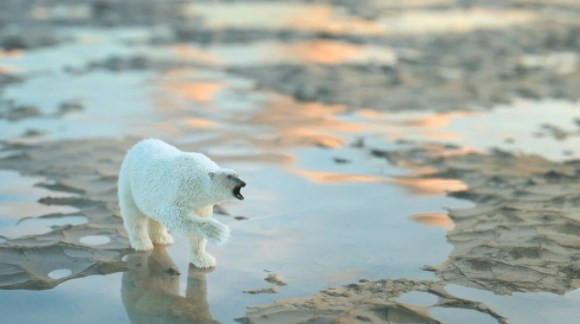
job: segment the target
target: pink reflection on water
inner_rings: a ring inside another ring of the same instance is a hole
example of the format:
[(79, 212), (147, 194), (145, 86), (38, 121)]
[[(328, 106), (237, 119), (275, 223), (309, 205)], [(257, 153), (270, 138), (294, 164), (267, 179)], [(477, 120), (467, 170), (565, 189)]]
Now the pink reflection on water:
[(454, 228), (454, 223), (447, 214), (440, 213), (434, 212), (426, 212), (424, 213), (418, 213), (410, 216), (409, 218), (414, 221), (425, 225), (430, 226), (446, 229), (446, 230), (450, 230)]
[(323, 184), (329, 184), (349, 182), (367, 183), (371, 183), (384, 182), (382, 178), (367, 175), (363, 175), (345, 174), (330, 172), (307, 170), (300, 169), (296, 168), (290, 168), (291, 172), (300, 176), (314, 183)]
[(434, 178), (425, 178), (403, 177), (395, 177), (390, 180), (396, 184), (401, 186), (414, 195), (443, 195), (449, 192), (466, 190), (469, 187), (463, 182), (456, 179)]

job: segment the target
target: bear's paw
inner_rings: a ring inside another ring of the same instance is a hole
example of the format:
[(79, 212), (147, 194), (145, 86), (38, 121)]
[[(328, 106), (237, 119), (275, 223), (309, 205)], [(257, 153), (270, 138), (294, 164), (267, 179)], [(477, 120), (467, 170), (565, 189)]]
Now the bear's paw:
[(139, 239), (135, 239), (130, 241), (130, 243), (131, 247), (137, 251), (148, 251), (153, 250), (154, 246), (152, 242), (149, 238), (141, 238)]
[(222, 243), (226, 241), (229, 236), (230, 231), (227, 226), (215, 220), (211, 219), (203, 219), (199, 225), (202, 236), (203, 236), (211, 242), (216, 243)]
[(205, 252), (201, 253), (203, 254), (197, 255), (192, 255), (190, 258), (190, 263), (199, 268), (207, 268), (214, 267), (216, 264), (216, 259), (211, 255)]

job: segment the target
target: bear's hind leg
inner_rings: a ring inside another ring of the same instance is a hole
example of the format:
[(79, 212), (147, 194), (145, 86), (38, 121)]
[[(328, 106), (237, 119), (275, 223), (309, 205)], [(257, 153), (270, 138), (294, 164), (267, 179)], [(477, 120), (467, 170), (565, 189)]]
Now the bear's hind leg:
[(153, 243), (163, 245), (169, 245), (174, 243), (174, 239), (168, 232), (165, 226), (153, 219), (149, 217), (148, 222), (149, 236)]
[(190, 262), (194, 265), (199, 268), (208, 268), (216, 266), (216, 259), (211, 255), (205, 251), (205, 248), (207, 240), (200, 236), (192, 233), (189, 237), (190, 251)]
[(131, 209), (131, 211), (127, 212), (124, 217), (124, 224), (128, 234), (131, 247), (138, 251), (148, 251), (153, 249), (153, 244), (149, 236), (147, 229), (147, 217), (140, 210), (136, 209)]
[(147, 231), (147, 216), (141, 212), (135, 203), (132, 195), (126, 183), (120, 180), (119, 187), (119, 202), (122, 218), (123, 216), (124, 226), (128, 234), (131, 247), (138, 251), (147, 251), (153, 249), (153, 245)]

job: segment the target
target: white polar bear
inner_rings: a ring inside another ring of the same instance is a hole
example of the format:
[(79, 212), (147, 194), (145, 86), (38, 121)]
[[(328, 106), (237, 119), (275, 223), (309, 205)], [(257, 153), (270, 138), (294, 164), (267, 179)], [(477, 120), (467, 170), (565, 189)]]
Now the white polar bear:
[(142, 251), (153, 249), (153, 243), (165, 245), (173, 243), (173, 238), (166, 230), (181, 234), (188, 238), (190, 245), (190, 262), (198, 267), (205, 268), (216, 266), (215, 258), (205, 251), (206, 239), (218, 243), (225, 241), (229, 234), (229, 228), (212, 218), (214, 204), (234, 198), (244, 200), (240, 190), (246, 185), (233, 170), (221, 168), (204, 154), (184, 152), (160, 140), (146, 139), (134, 145), (128, 152), (122, 164), (118, 181), (118, 192), (121, 214), (128, 234), (131, 248)]

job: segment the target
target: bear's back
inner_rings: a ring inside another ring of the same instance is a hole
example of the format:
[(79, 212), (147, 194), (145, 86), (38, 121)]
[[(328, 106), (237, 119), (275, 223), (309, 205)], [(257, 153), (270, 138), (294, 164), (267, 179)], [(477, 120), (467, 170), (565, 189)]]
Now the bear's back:
[(126, 157), (121, 170), (129, 184), (136, 203), (146, 214), (153, 214), (158, 205), (166, 205), (181, 202), (191, 204), (191, 197), (201, 197), (211, 186), (208, 173), (219, 169), (218, 165), (204, 154), (192, 152), (184, 152), (160, 140), (148, 139), (138, 143), (131, 148)]
[(187, 167), (191, 168), (195, 170), (202, 170), (208, 172), (217, 170), (219, 167), (215, 162), (205, 155), (201, 153), (193, 152), (183, 152), (179, 157), (181, 163)]
[(175, 147), (160, 140), (156, 139), (146, 139), (141, 141), (136, 144), (129, 150), (128, 155), (137, 155), (143, 159), (150, 159), (163, 158), (174, 157), (182, 153), (184, 153)]

